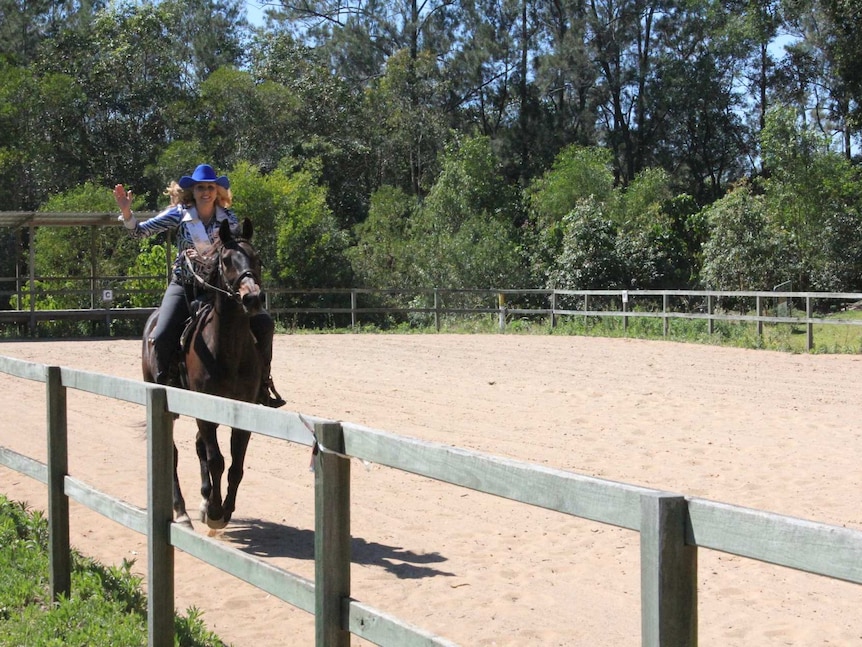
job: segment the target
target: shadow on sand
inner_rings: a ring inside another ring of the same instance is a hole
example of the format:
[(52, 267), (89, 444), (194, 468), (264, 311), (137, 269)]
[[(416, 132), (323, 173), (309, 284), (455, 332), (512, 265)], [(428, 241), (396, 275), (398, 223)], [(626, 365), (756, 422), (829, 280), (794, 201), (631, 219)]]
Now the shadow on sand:
[[(234, 518), (222, 536), (238, 549), (255, 556), (275, 558), (283, 557), (306, 560), (314, 560), (314, 534), (312, 530), (299, 529), (258, 519)], [(427, 566), (447, 561), (438, 553), (417, 553), (398, 547), (368, 541), (354, 536), (351, 541), (351, 554), (353, 563), (383, 568), (400, 579), (416, 579), (440, 576), (454, 576), (454, 573)]]

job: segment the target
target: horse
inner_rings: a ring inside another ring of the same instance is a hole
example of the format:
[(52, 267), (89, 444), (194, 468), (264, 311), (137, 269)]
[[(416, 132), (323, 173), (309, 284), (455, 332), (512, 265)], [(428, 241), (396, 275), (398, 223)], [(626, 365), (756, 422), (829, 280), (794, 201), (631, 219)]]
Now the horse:
[[(184, 333), (180, 359), (184, 361), (187, 388), (194, 391), (249, 402), (256, 400), (261, 380), (262, 363), (250, 325), (250, 318), (261, 311), (261, 261), (251, 242), (253, 228), (250, 220), (245, 219), (237, 236), (226, 220), (219, 227), (218, 238), (206, 263), (199, 272), (193, 271), (194, 276), (210, 299), (191, 320)], [(244, 472), (243, 466), (250, 435), (248, 431), (232, 428), (230, 441), (231, 461), (227, 479), (227, 494), (223, 502), (221, 484), (225, 463), (217, 438), (217, 424), (197, 418), (196, 452), (200, 462), (201, 490), (200, 518), (213, 530), (222, 529), (227, 525), (235, 509), (237, 491)], [(146, 321), (143, 336), (142, 365), (144, 381), (155, 383), (156, 365), (151, 336), (158, 319), (158, 308)], [(174, 443), (173, 508), (176, 522), (191, 526), (191, 521), (186, 511), (177, 473), (178, 453)]]

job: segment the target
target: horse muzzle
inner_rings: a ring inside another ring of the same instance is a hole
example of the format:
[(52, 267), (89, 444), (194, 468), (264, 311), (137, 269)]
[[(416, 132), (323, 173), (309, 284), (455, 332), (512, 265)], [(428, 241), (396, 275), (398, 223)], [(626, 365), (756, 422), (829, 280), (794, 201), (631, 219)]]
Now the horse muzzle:
[(254, 315), (260, 312), (262, 307), (260, 287), (253, 281), (249, 280), (242, 283), (238, 292), (239, 301), (247, 315)]

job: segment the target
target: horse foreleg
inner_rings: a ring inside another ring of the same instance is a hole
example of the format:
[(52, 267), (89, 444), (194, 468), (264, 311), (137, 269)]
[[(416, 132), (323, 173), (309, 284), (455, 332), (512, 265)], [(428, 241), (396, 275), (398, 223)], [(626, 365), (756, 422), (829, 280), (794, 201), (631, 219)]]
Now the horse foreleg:
[(192, 527), (191, 521), (187, 513), (184, 499), (182, 495), (178, 475), (178, 449), (174, 443), (173, 480), (173, 506), (175, 522)]
[(238, 488), (244, 474), (244, 461), (251, 434), (250, 432), (233, 428), (231, 436), (231, 465), (228, 471), (228, 485), (227, 494), (224, 503), (224, 520), (226, 524), (229, 521), (235, 509), (235, 505)]
[(201, 520), (206, 522), (209, 527), (215, 529), (223, 528), (226, 524), (223, 518), (224, 513), (222, 505), (221, 483), (225, 462), (218, 445), (216, 433), (217, 425), (198, 419), (198, 432), (196, 438), (196, 450), (200, 461), (201, 471)]

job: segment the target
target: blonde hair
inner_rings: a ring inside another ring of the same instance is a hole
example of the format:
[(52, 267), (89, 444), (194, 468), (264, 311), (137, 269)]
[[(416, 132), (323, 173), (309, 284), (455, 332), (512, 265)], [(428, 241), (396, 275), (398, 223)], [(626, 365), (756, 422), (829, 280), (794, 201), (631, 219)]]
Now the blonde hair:
[[(217, 196), (215, 201), (216, 205), (226, 209), (230, 207), (232, 203), (232, 193), (230, 189), (226, 189), (220, 185), (216, 185), (216, 192)], [(186, 189), (179, 189), (181, 192), (181, 202), (186, 205), (195, 204), (193, 190), (195, 185), (193, 185)], [(176, 184), (174, 181), (172, 184)]]
[(166, 188), (163, 194), (169, 197), (170, 201), (170, 206), (175, 206), (182, 203), (184, 191), (183, 190), (176, 181), (172, 181)]

